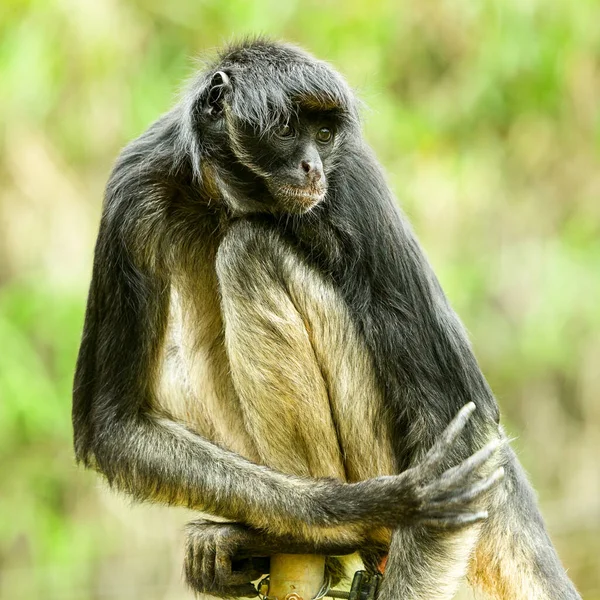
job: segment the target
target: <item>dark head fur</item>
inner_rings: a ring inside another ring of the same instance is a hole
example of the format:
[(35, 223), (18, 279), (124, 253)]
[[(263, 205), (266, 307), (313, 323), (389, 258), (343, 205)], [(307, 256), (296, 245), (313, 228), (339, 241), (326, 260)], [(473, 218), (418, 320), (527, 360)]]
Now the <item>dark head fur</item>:
[(340, 115), (353, 120), (357, 119), (357, 101), (352, 91), (341, 75), (326, 63), (315, 58), (303, 50), (290, 44), (257, 39), (243, 42), (230, 46), (192, 82), (189, 98), (192, 104), (190, 114), (194, 123), (199, 124), (205, 120), (201, 108), (206, 98), (214, 74), (220, 71), (228, 76), (235, 91), (227, 97), (228, 110), (233, 117), (264, 132), (287, 120), (302, 106), (318, 109), (339, 111)]
[[(318, 60), (303, 50), (292, 45), (259, 39), (253, 39), (229, 46), (192, 81), (179, 110), (181, 143), (185, 152), (190, 158), (197, 181), (210, 184), (211, 177), (218, 177), (219, 188), (224, 181), (243, 186), (258, 173), (256, 169), (250, 169), (254, 173), (248, 173), (242, 166), (224, 174), (222, 166), (232, 164), (243, 152), (234, 152), (227, 156), (223, 156), (225, 133), (230, 146), (235, 143), (237, 132), (242, 128), (250, 129), (258, 137), (269, 135), (275, 129), (295, 118), (303, 111), (323, 112), (334, 117), (337, 122), (356, 133), (358, 120), (358, 101), (345, 80), (325, 62)], [(261, 196), (260, 191), (252, 187), (253, 197)]]

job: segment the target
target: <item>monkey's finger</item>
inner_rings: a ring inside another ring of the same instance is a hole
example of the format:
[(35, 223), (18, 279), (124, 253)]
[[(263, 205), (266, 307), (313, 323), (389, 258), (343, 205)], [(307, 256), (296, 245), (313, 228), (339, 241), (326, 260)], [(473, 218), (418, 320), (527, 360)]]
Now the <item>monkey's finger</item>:
[(188, 543), (186, 550), (186, 553), (184, 561), (184, 567), (187, 579), (193, 579), (195, 572), (195, 557), (194, 546), (192, 543)]
[[(217, 551), (215, 555), (214, 568), (214, 574), (218, 587), (221, 587), (228, 583), (233, 584), (232, 577), (231, 563), (228, 557), (222, 554)], [(234, 583), (243, 583), (247, 580), (243, 580)]]
[(504, 478), (504, 467), (499, 467), (488, 477), (478, 481), (463, 491), (454, 495), (449, 496), (443, 500), (430, 503), (431, 508), (449, 508), (462, 505), (469, 504), (494, 487)]
[(216, 554), (216, 550), (215, 546), (211, 544), (212, 545), (205, 546), (202, 552), (200, 569), (201, 567), (201, 577), (204, 584), (207, 589), (211, 589), (216, 587), (217, 580), (215, 572)]
[(471, 402), (462, 407), (456, 416), (446, 428), (439, 438), (426, 455), (424, 463), (431, 468), (437, 466), (446, 454), (449, 447), (451, 447), (464, 428), (476, 408), (475, 403)]
[(488, 518), (488, 511), (480, 511), (473, 513), (441, 513), (439, 516), (431, 515), (419, 522), (423, 526), (437, 529), (448, 530), (454, 530), (463, 528), (476, 523), (484, 521)]
[(461, 408), (457, 414), (445, 429), (440, 437), (439, 444), (445, 446), (451, 445), (462, 432), (465, 426), (476, 409), (476, 406), (474, 402), (469, 402)]
[(202, 575), (202, 554), (203, 546), (196, 543), (190, 543), (188, 547), (187, 558), (185, 565), (186, 573), (189, 583), (195, 587), (203, 587), (204, 583)]
[(461, 485), (476, 473), (478, 469), (484, 465), (497, 451), (506, 442), (497, 438), (487, 444), (463, 462), (445, 471), (437, 482), (438, 489), (442, 490), (447, 489), (451, 489)]
[(187, 584), (193, 589), (198, 592), (208, 592), (209, 590), (207, 583), (203, 578), (202, 567), (202, 555), (195, 550), (197, 550), (197, 546), (190, 545), (186, 557), (184, 564), (185, 576)]

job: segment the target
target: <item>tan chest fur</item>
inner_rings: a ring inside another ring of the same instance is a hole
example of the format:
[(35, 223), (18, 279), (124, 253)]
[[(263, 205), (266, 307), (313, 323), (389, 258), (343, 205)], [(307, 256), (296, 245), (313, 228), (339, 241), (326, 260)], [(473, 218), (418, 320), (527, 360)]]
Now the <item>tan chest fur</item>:
[(309, 476), (330, 476), (353, 481), (394, 472), (387, 429), (376, 422), (380, 394), (374, 379), (370, 356), (357, 334), (345, 307), (333, 288), (306, 266), (290, 265), (291, 279), (285, 289), (265, 289), (264, 299), (231, 297), (231, 287), (219, 285), (213, 262), (205, 262), (192, 278), (176, 278), (172, 284), (169, 323), (163, 346), (156, 393), (159, 404), (177, 420), (214, 442), (259, 463), (268, 465), (288, 473)]

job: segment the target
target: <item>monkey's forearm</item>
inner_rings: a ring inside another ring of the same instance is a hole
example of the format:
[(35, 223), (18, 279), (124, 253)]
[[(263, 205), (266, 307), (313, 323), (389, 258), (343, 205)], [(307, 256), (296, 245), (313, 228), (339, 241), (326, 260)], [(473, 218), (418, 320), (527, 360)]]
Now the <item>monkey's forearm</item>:
[(498, 481), (498, 474), (471, 484), (472, 475), (494, 454), (495, 447), (486, 447), (452, 471), (440, 475), (440, 466), (458, 438), (472, 411), (472, 406), (467, 406), (457, 416), (422, 462), (413, 468), (397, 476), (386, 476), (350, 484), (331, 479), (312, 479), (290, 476), (253, 463), (234, 453), (222, 449), (171, 421), (147, 417), (115, 421), (105, 427), (104, 435), (96, 439), (93, 451), (96, 466), (114, 484), (140, 498), (187, 506), (227, 518), (276, 535), (292, 535), (311, 543), (321, 543), (325, 538), (336, 544), (362, 544), (368, 527), (381, 526), (391, 527), (421, 524), (440, 528), (460, 528), (486, 517), (471, 503)]
[[(230, 519), (273, 534), (298, 535), (307, 541), (318, 542), (323, 539), (339, 540), (345, 543), (360, 543), (366, 523), (398, 520), (403, 512), (394, 500), (402, 486), (393, 477), (376, 483), (369, 490), (364, 484), (345, 484), (336, 480), (312, 480), (286, 475), (251, 462), (236, 454), (223, 449), (192, 433), (176, 423), (162, 419), (142, 418), (113, 424), (102, 442), (97, 442), (94, 450), (95, 466), (106, 476), (110, 483), (140, 499), (148, 499), (173, 505), (182, 505)], [(373, 494), (387, 496), (387, 514), (371, 516)]]
[(308, 532), (318, 525), (325, 529), (339, 525), (340, 520), (331, 508), (337, 494), (342, 492), (343, 484), (337, 481), (311, 482), (282, 474), (250, 462), (236, 454), (220, 448), (171, 421), (146, 417), (113, 424), (104, 442), (97, 442), (94, 452), (96, 467), (106, 476), (110, 483), (138, 498), (148, 499), (173, 505), (180, 505), (210, 513), (275, 533), (286, 533), (303, 528)]

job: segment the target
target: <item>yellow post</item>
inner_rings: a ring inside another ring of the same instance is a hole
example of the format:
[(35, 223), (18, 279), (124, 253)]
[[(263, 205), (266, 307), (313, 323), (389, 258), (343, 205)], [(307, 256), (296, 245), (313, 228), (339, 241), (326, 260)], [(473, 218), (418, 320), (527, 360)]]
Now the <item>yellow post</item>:
[(270, 582), (268, 595), (271, 599), (275, 597), (279, 600), (311, 600), (319, 593), (324, 579), (325, 557), (316, 555), (300, 555), (280, 554), (271, 557)]

